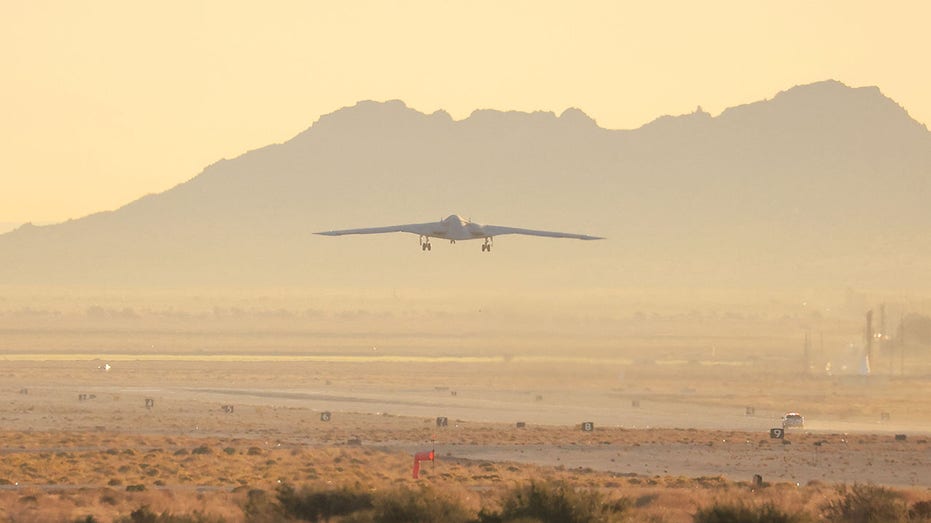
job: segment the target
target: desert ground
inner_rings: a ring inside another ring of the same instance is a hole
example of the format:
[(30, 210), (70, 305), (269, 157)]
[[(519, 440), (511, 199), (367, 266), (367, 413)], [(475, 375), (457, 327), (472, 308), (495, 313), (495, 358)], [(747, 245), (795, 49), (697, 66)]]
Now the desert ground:
[[(603, 320), (585, 322), (577, 331), (532, 337), (533, 321), (504, 336), (472, 334), (451, 320), (452, 334), (433, 332), (410, 334), (389, 318), (365, 315), (281, 319), (281, 315), (212, 316), (123, 314), (117, 309), (88, 309), (85, 314), (0, 314), (3, 348), (0, 361), (0, 517), (17, 521), (73, 521), (89, 514), (105, 522), (145, 505), (157, 511), (193, 512), (241, 521), (249, 491), (273, 492), (281, 485), (352, 485), (376, 490), (399, 485), (434, 485), (480, 509), (484, 492), (531, 479), (551, 478), (637, 500), (633, 520), (689, 521), (696, 508), (723, 497), (772, 501), (795, 510), (814, 510), (840, 484), (869, 483), (899, 489), (912, 500), (927, 499), (931, 488), (931, 388), (926, 360), (911, 356), (905, 373), (892, 352), (875, 359), (873, 375), (824, 371), (823, 359), (844, 360), (846, 352), (800, 356), (798, 332), (783, 335), (786, 319), (716, 317), (716, 321), (696, 321), (694, 315), (661, 317), (634, 313), (618, 326)], [(784, 439), (770, 438), (786, 410), (804, 414), (805, 427), (786, 429)], [(413, 453), (434, 448), (437, 456), (416, 481), (411, 475)], [(856, 323), (824, 322), (819, 326), (831, 345)], [(762, 475), (765, 489), (752, 486), (753, 475)], [(714, 334), (726, 324), (728, 336)]]

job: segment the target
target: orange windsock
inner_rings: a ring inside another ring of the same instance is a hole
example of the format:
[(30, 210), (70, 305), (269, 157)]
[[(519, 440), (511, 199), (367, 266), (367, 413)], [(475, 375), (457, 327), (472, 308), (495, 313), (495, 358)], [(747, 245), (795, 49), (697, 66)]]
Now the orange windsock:
[(435, 452), (432, 450), (428, 451), (424, 451), (415, 453), (414, 458), (413, 466), (412, 475), (414, 479), (419, 479), (420, 463), (422, 461), (435, 461)]

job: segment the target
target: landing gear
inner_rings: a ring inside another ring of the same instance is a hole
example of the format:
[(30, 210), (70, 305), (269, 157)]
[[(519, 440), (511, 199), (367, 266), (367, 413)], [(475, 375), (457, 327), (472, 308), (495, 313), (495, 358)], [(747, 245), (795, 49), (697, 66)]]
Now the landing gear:
[(483, 244), (481, 248), (483, 253), (484, 252), (490, 252), (493, 244), (493, 238), (491, 237), (486, 237)]
[(420, 239), (420, 245), (422, 249), (422, 251), (431, 251), (432, 249), (432, 245), (431, 245), (429, 237), (420, 236), (419, 241)]

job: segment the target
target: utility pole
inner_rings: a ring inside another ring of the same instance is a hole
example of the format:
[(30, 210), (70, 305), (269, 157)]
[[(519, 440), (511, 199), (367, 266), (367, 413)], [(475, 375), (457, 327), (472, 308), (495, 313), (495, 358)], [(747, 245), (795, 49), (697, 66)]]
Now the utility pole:
[(879, 331), (880, 339), (884, 339), (886, 335), (886, 322), (885, 307), (885, 303), (880, 304), (880, 324)]
[(898, 344), (900, 360), (900, 375), (904, 376), (904, 364), (905, 342), (905, 326), (904, 317), (900, 319), (897, 338), (898, 338)]
[(811, 335), (810, 328), (805, 331), (804, 348), (804, 358), (805, 374), (809, 373), (811, 368)]
[(823, 330), (821, 330), (820, 333), (820, 342), (819, 355), (823, 363), (824, 357), (824, 337)]
[(885, 303), (880, 304), (880, 326), (877, 336), (879, 340), (879, 350), (884, 358), (889, 357), (889, 375), (894, 374), (894, 356), (887, 354), (889, 351), (889, 344), (887, 343), (888, 337), (886, 330), (886, 314)]
[(863, 370), (866, 375), (870, 373), (872, 354), (872, 338), (873, 340), (872, 321), (873, 312), (871, 308), (866, 314), (866, 325), (864, 334), (865, 340), (865, 365)]

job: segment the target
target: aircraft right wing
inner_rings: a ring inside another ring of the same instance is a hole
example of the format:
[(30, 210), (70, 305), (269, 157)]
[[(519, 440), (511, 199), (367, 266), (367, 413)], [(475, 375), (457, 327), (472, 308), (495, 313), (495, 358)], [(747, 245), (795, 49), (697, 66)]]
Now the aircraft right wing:
[(583, 240), (595, 240), (604, 239), (603, 237), (599, 237), (581, 234), (568, 233), (518, 228), (502, 226), (488, 225), (484, 225), (481, 230), (484, 235), (490, 237), (507, 234), (517, 234), (558, 238), (569, 238)]
[(357, 234), (375, 234), (399, 232), (404, 232), (427, 236), (431, 236), (436, 237), (446, 232), (446, 229), (441, 222), (429, 222), (431, 223), (409, 224), (379, 227), (351, 229), (328, 231), (313, 233), (316, 234), (330, 236), (337, 236)]

